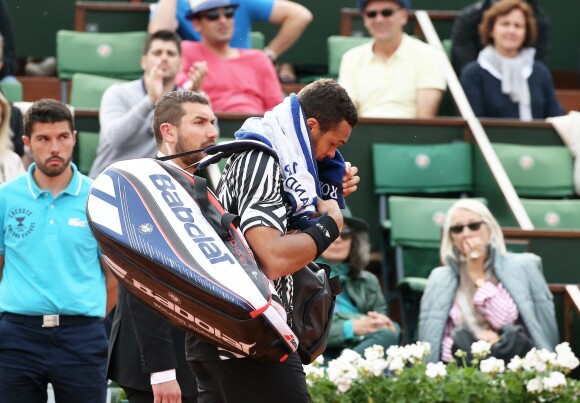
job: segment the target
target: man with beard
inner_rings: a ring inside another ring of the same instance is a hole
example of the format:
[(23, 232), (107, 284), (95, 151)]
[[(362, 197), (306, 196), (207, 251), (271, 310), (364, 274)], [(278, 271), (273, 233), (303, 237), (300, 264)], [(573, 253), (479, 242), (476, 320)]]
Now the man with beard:
[(156, 102), (165, 94), (176, 89), (175, 78), (181, 66), (180, 38), (172, 31), (159, 31), (149, 35), (145, 42), (141, 63), (144, 73), (142, 78), (131, 82), (113, 85), (106, 90), (102, 99), (99, 113), (100, 131), (96, 158), (89, 173), (90, 178), (94, 178), (112, 163), (122, 160), (155, 156), (156, 147), (151, 126), (151, 121)]
[(47, 400), (47, 382), (52, 384), (57, 402), (105, 402), (107, 390), (106, 369), (107, 338), (102, 320), (116, 303), (116, 281), (99, 256), (98, 246), (88, 226), (85, 207), (92, 180), (80, 173), (71, 161), (76, 138), (71, 112), (63, 103), (47, 99), (35, 102), (25, 114), (24, 122), (25, 130), (24, 143), (30, 150), (33, 161), (26, 174), (4, 184), (0, 190), (0, 306), (0, 402), (39, 402)]
[[(110, 346), (109, 377), (123, 387), (131, 403), (160, 402), (195, 402), (197, 398), (197, 383), (185, 360), (185, 332), (174, 327), (119, 286), (119, 300), (113, 321)], [(207, 98), (201, 94), (189, 91), (175, 91), (165, 94), (157, 103), (153, 118), (153, 129), (158, 150), (158, 156), (168, 155), (207, 147), (214, 144), (218, 134), (214, 128), (215, 117)], [(171, 160), (173, 164), (194, 174), (195, 168), (187, 167), (200, 160), (205, 154), (198, 153)]]

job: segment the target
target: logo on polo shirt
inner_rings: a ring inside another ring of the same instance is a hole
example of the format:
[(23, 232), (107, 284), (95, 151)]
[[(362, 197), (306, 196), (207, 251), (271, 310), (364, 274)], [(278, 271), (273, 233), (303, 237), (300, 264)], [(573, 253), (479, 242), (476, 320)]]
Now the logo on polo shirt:
[(7, 228), (10, 235), (17, 239), (25, 238), (31, 234), (35, 228), (36, 223), (32, 221), (32, 213), (30, 210), (23, 208), (16, 208), (11, 211), (8, 215), (8, 220), (9, 220)]

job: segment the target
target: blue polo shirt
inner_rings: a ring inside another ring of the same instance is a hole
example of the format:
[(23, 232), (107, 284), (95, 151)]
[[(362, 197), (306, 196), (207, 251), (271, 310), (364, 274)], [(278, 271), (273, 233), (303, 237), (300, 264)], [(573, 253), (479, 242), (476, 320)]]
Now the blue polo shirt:
[(0, 186), (0, 255), (4, 255), (3, 277), (0, 283), (0, 311), (26, 315), (37, 315), (54, 314), (105, 317), (106, 291), (105, 278), (100, 266), (98, 247), (87, 222), (86, 205), (91, 179), (79, 173), (75, 165), (71, 164), (74, 174), (67, 188), (54, 198), (50, 191), (41, 190), (32, 177), (36, 164), (32, 164), (26, 174)]
[[(272, 11), (274, 0), (240, 0), (234, 16), (234, 30), (230, 45), (236, 48), (251, 48), (251, 43), (250, 34), (253, 21), (268, 21)], [(177, 0), (177, 13), (178, 27), (177, 32), (183, 40), (200, 41), (200, 34), (193, 28), (192, 21), (186, 18), (191, 8), (187, 0)], [(151, 18), (156, 10), (157, 4), (152, 6)]]

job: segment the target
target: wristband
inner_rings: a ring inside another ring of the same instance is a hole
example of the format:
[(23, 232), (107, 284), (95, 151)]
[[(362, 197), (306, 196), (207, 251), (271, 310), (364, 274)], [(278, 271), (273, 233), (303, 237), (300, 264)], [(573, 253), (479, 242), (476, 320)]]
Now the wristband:
[(316, 244), (317, 250), (316, 259), (339, 237), (339, 229), (337, 224), (333, 218), (325, 214), (315, 225), (310, 226), (302, 232), (310, 235)]

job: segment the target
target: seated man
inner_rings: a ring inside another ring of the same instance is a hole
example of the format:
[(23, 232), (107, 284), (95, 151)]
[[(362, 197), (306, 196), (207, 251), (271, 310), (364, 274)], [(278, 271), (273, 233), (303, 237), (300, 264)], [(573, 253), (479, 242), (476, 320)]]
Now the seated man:
[[(297, 41), (304, 30), (312, 20), (312, 13), (305, 7), (292, 1), (282, 0), (243, 0), (239, 5), (234, 17), (235, 28), (229, 45), (238, 48), (251, 48), (250, 32), (254, 21), (267, 21), (273, 24), (280, 25), (278, 32), (263, 50), (273, 62)], [(204, 0), (160, 0), (153, 10), (148, 30), (151, 33), (161, 29), (176, 30), (182, 39), (200, 41), (202, 36), (188, 19), (192, 9), (205, 2)]]
[(261, 115), (281, 102), (283, 98), (283, 92), (274, 67), (266, 55), (261, 51), (231, 47), (230, 42), (234, 29), (234, 16), (238, 3), (228, 0), (206, 0), (198, 4), (192, 11), (191, 17), (195, 28), (201, 33), (201, 42), (183, 41), (181, 45), (183, 64), (175, 82), (187, 90), (204, 91), (212, 102), (212, 107), (215, 112), (248, 113)]
[(159, 31), (150, 35), (145, 43), (141, 63), (144, 73), (143, 77), (137, 80), (120, 84), (114, 84), (106, 90), (101, 101), (99, 117), (100, 124), (99, 143), (95, 160), (89, 173), (89, 177), (96, 178), (106, 167), (115, 162), (127, 159), (153, 157), (157, 150), (151, 125), (151, 121), (156, 101), (165, 94), (176, 89), (175, 82), (175, 77), (181, 66), (180, 47), (180, 39), (174, 32), (166, 31)]
[(338, 81), (346, 89), (356, 106), (360, 117), (391, 118), (426, 118), (436, 116), (441, 99), (446, 86), (439, 53), (429, 45), (404, 33), (403, 28), (408, 19), (408, 11), (410, 7), (410, 0), (358, 0), (359, 7), (363, 15), (364, 24), (374, 40), (354, 48), (345, 53), (341, 62)]

